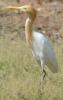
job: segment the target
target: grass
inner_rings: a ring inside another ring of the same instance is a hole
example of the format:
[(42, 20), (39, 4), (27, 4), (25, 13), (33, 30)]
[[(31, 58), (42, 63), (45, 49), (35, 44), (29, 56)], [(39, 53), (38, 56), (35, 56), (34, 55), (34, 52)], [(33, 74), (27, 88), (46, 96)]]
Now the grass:
[(55, 48), (55, 50), (57, 54), (58, 60), (60, 66), (60, 70), (61, 70), (59, 73), (55, 74), (51, 73), (49, 69), (47, 68), (46, 67), (47, 73), (47, 75), (43, 85), (43, 92), (41, 96), (39, 89), (40, 87), (39, 82), (40, 84), (40, 68), (39, 66), (33, 57), (31, 53), (31, 50), (27, 47), (25, 42), (20, 40), (20, 39), (15, 40), (14, 42), (14, 40), (10, 41), (12, 40), (5, 38), (7, 39), (0, 38), (0, 100), (63, 100), (63, 60), (60, 48), (59, 49), (56, 45)]

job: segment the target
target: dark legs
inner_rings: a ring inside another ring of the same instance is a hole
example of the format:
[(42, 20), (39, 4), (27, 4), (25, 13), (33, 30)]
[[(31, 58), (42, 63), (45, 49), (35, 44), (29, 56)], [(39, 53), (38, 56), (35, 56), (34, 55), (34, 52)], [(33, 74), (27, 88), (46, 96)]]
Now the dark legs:
[(44, 72), (43, 79), (43, 81), (46, 75), (46, 72), (43, 68), (43, 74)]

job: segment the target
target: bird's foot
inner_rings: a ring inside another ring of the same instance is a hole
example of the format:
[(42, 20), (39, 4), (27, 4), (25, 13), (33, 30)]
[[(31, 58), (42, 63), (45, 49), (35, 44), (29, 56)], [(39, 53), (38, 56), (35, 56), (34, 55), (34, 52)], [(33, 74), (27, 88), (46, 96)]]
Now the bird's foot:
[(43, 95), (43, 89), (39, 88), (38, 93), (39, 95)]

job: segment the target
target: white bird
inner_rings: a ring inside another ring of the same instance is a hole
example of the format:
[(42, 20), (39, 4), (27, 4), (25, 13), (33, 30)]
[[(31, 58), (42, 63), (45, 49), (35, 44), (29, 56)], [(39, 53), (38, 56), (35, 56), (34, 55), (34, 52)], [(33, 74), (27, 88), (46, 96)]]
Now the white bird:
[(21, 9), (19, 9), (27, 13), (28, 15), (28, 17), (25, 24), (25, 30), (26, 40), (28, 44), (32, 49), (33, 56), (34, 56), (41, 67), (42, 75), (44, 80), (44, 78), (46, 73), (44, 68), (46, 64), (48, 66), (50, 70), (54, 73), (58, 72), (58, 64), (56, 58), (55, 53), (51, 44), (47, 38), (41, 33), (37, 32), (35, 32), (32, 30), (32, 26), (37, 14), (37, 9), (36, 11), (32, 5), (28, 5), (26, 6), (21, 7)]
[(11, 7), (13, 6), (9, 7), (8, 8), (8, 9), (17, 10), (19, 10), (27, 13), (28, 17), (25, 24), (25, 32), (26, 40), (27, 44), (31, 47), (33, 55), (37, 61), (38, 63), (41, 67), (41, 71), (42, 73), (41, 77), (43, 80), (46, 74), (46, 72), (44, 68), (45, 68), (45, 65), (49, 67), (48, 68), (54, 73), (57, 73), (58, 71), (58, 65), (55, 53), (53, 48), (49, 40), (47, 40), (49, 39), (45, 37), (42, 33), (33, 31), (32, 29), (33, 27), (33, 23), (37, 15), (37, 12), (41, 9), (36, 9), (31, 5), (25, 5), (21, 7)]

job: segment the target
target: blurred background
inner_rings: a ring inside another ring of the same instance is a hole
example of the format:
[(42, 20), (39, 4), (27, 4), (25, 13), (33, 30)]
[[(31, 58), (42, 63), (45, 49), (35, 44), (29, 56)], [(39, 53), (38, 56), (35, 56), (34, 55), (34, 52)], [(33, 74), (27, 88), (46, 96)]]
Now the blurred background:
[[(43, 90), (43, 94), (41, 95), (39, 90), (40, 86), (39, 87), (40, 75), (40, 68), (38, 64), (36, 62), (31, 53), (31, 50), (27, 47), (25, 39), (25, 31), (24, 33), (25, 27), (25, 21), (27, 17), (26, 14), (20, 13), (21, 12), (16, 13), (12, 12), (0, 12), (0, 100), (63, 100), (63, 0), (0, 0), (0, 8), (3, 7), (5, 7), (11, 5), (22, 5), (32, 3), (34, 6), (36, 10), (37, 7), (41, 7), (42, 9), (38, 14), (36, 19), (34, 23), (34, 30), (41, 32), (43, 31), (43, 34), (47, 37), (49, 38), (52, 43), (53, 46), (56, 53), (57, 58), (60, 70), (59, 73), (55, 74), (51, 73), (48, 68), (46, 68), (47, 74), (45, 81)], [(50, 13), (52, 14), (47, 14)]]
[[(40, 7), (42, 8), (42, 10), (38, 15), (35, 22), (34, 29), (38, 31), (44, 31), (44, 32), (47, 36), (56, 38), (56, 41), (58, 38), (58, 42), (60, 39), (60, 42), (63, 37), (63, 1), (61, 0), (12, 0), (14, 1), (8, 0), (0, 0), (0, 7), (4, 7), (5, 5), (5, 7), (11, 5), (22, 5), (31, 3), (33, 4), (35, 8)], [(24, 33), (23, 35), (24, 31), (24, 27), (25, 19), (28, 17), (23, 14), (16, 14), (8, 12), (7, 13), (1, 12), (0, 15), (0, 35), (4, 35), (4, 38), (6, 34), (10, 35), (10, 33), (12, 33), (12, 37), (14, 38), (15, 38), (15, 36), (13, 37), (13, 36), (15, 32), (19, 34), (16, 34), (23, 39), (24, 37)], [(48, 12), (52, 12), (54, 14), (49, 15), (45, 14)]]

